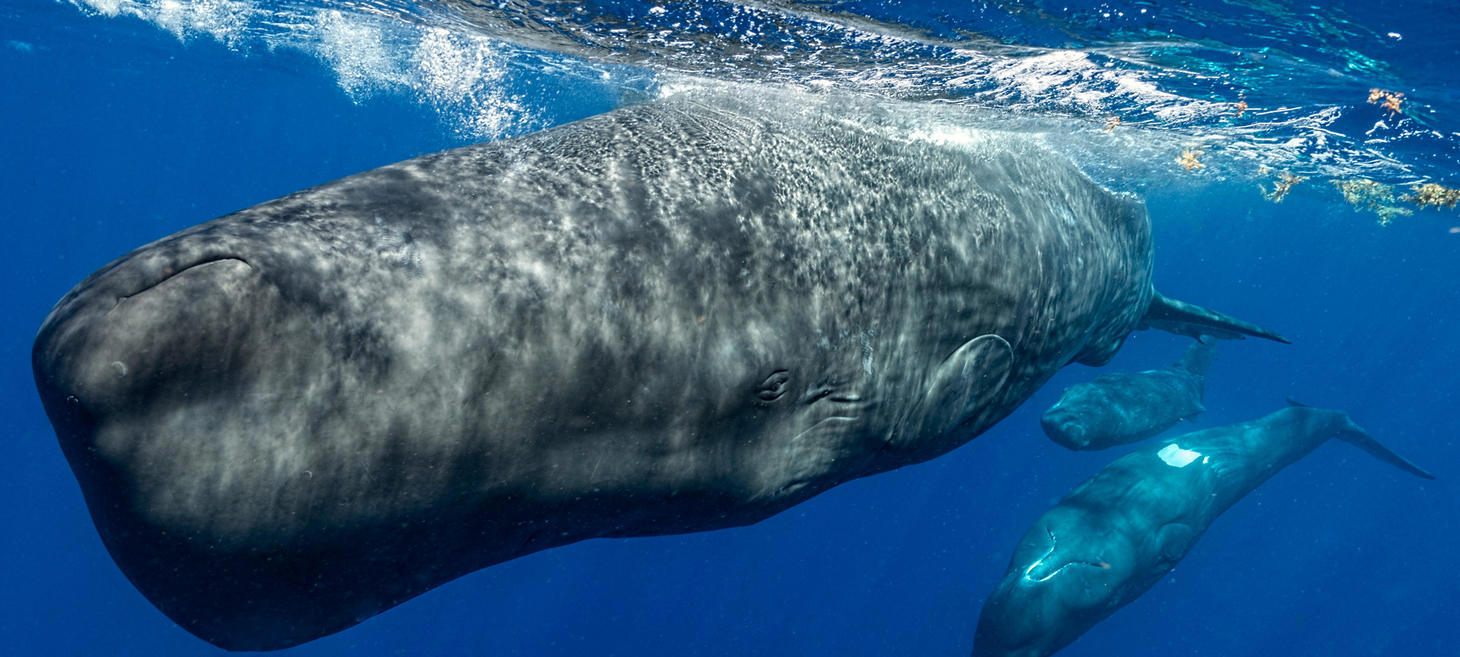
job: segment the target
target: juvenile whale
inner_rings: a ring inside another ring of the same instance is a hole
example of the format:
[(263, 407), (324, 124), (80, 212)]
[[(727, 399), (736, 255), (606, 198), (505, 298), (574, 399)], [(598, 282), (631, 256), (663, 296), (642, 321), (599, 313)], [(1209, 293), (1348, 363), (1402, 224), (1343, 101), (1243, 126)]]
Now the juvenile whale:
[(842, 101), (768, 94), (671, 97), (514, 139), (431, 154), (289, 195), (177, 233), (120, 257), (70, 290), (45, 319), (32, 350), (37, 387), (104, 543), (133, 584), (172, 620), (203, 639), (227, 649), (278, 649), (336, 632), (465, 573), (533, 552), (586, 539), (699, 531), (754, 523), (843, 482), (933, 458), (971, 439), (1005, 416), (1066, 363), (1104, 364), (1146, 318), (1176, 330), (1222, 330), (1279, 339), (1257, 326), (1163, 298), (1152, 290), (1150, 225), (1142, 204), (1098, 187), (1067, 161), (1020, 137), (971, 130), (956, 145), (914, 137), (903, 111), (887, 112)]
[(1179, 362), (1158, 370), (1102, 375), (1091, 381), (1074, 385), (1066, 389), (1057, 403), (1041, 416), (1041, 426), (1048, 437), (1065, 447), (1074, 450), (1097, 450), (1144, 440), (1205, 411), (1202, 403), (1205, 387), (1205, 374), (1214, 359), (1215, 340), (1203, 336), (1188, 348)]
[(1059, 504), (1039, 518), (1021, 540), (1004, 577), (984, 605), (976, 628), (974, 657), (1045, 657), (1063, 648), (1099, 622), (1144, 593), (1179, 562), (1220, 514), (1283, 468), (1294, 463), (1331, 438), (1342, 439), (1414, 475), (1433, 480), (1432, 476), (1381, 445), (1340, 411), (1293, 406), (1253, 421), (1190, 433), (1140, 449), (1118, 459), (1068, 494)]

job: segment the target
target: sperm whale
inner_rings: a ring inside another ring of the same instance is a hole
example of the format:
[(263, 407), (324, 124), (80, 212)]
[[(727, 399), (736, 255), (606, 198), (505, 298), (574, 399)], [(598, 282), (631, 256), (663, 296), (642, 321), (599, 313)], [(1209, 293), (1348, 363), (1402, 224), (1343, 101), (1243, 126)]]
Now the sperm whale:
[(1255, 325), (1163, 297), (1152, 288), (1150, 223), (1141, 202), (1100, 188), (1066, 160), (1023, 137), (972, 130), (956, 144), (919, 138), (904, 113), (831, 98), (768, 93), (678, 95), (516, 138), (430, 154), (288, 195), (165, 237), (109, 263), (71, 290), (44, 320), (32, 352), (38, 390), (97, 527), (114, 560), (146, 598), (182, 627), (217, 646), (239, 650), (278, 649), (336, 632), (466, 573), (526, 554), (586, 539), (701, 531), (754, 523), (848, 480), (932, 459), (970, 440), (1004, 417), (1068, 362), (1104, 364), (1140, 326), (1282, 338)]
[(1145, 446), (1118, 459), (1080, 485), (1037, 520), (1020, 541), (1004, 577), (984, 605), (976, 629), (974, 657), (1043, 657), (1057, 652), (1111, 614), (1147, 591), (1182, 559), (1218, 516), (1270, 478), (1332, 438), (1343, 440), (1411, 474), (1427, 479), (1435, 478), (1379, 443), (1342, 412), (1295, 405), (1252, 421), (1195, 432)]

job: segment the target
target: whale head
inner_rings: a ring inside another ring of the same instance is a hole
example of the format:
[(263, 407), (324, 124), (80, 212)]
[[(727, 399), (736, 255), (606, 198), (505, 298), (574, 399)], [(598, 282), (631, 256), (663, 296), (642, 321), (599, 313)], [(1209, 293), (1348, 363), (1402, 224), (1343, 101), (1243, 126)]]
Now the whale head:
[(1041, 426), (1047, 436), (1057, 443), (1071, 450), (1088, 449), (1094, 431), (1089, 422), (1089, 414), (1073, 408), (1062, 399), (1059, 403), (1047, 410), (1040, 418)]
[(1063, 392), (1059, 400), (1042, 414), (1040, 421), (1042, 429), (1051, 440), (1071, 450), (1102, 449), (1110, 444), (1112, 436), (1124, 422), (1122, 415), (1122, 404), (1113, 393), (1112, 377), (1107, 375), (1088, 382), (1072, 385)]
[(1101, 527), (1098, 522), (1084, 522), (1078, 510), (1057, 508), (1028, 532), (1017, 549), (1007, 575), (985, 603), (975, 632), (974, 657), (1046, 657), (1063, 648), (1122, 605), (1136, 570), (1128, 555), (1136, 553), (1120, 534)]
[[(238, 649), (277, 648), (313, 636), (317, 625), (349, 626), (363, 609), (348, 610), (340, 618), (325, 618), (329, 604), (289, 606), (289, 589), (309, 590), (307, 563), (362, 537), (341, 533), (305, 543), (301, 537), (320, 525), (317, 483), (329, 478), (318, 457), (303, 438), (333, 416), (341, 394), (374, 369), (390, 366), (374, 357), (366, 326), (346, 327), (324, 310), (328, 285), (300, 280), (309, 269), (287, 266), (291, 251), (306, 251), (298, 239), (267, 248), (248, 225), (203, 226), (137, 249), (87, 278), (57, 303), (39, 330), (31, 355), (39, 395), (78, 481), (100, 535), (117, 564), (144, 595), (183, 627), (221, 646)], [(348, 340), (358, 349), (353, 358), (338, 358)], [(338, 561), (346, 571), (361, 565)]]
[[(593, 537), (712, 529), (751, 523), (867, 470), (873, 443), (862, 426), (885, 400), (857, 384), (865, 359), (860, 348), (785, 354), (781, 332), (762, 328), (747, 342), (730, 321), (705, 312), (644, 313), (664, 330), (631, 331), (642, 296), (598, 294), (586, 284), (567, 286), (529, 257), (521, 266), (491, 242), (503, 232), (477, 231), (477, 245), (435, 218), (452, 216), (414, 187), (392, 183), (417, 165), (405, 162), (251, 208), (136, 249), (83, 280), (54, 307), (37, 334), (31, 357), (38, 390), (103, 541), (119, 567), (146, 598), (187, 631), (232, 651), (284, 648), (344, 629), (454, 577), (534, 551)], [(623, 277), (598, 277), (603, 286), (630, 285)], [(701, 352), (713, 367), (683, 366)]]

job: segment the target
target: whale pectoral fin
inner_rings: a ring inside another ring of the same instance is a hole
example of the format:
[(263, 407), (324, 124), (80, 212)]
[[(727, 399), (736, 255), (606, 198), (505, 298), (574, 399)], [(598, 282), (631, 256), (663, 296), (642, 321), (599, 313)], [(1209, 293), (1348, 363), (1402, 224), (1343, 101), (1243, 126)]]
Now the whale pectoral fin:
[(1138, 328), (1154, 328), (1199, 339), (1202, 335), (1225, 339), (1241, 339), (1245, 336), (1259, 337), (1287, 344), (1292, 343), (1283, 336), (1251, 323), (1211, 310), (1177, 300), (1167, 298), (1158, 293), (1153, 293), (1153, 297)]
[(924, 399), (922, 421), (917, 435), (904, 437), (907, 442), (935, 439), (953, 430), (963, 423), (974, 420), (997, 399), (1013, 367), (1014, 358), (1012, 348), (1006, 340), (995, 334), (985, 334), (965, 343), (939, 365), (931, 377)]

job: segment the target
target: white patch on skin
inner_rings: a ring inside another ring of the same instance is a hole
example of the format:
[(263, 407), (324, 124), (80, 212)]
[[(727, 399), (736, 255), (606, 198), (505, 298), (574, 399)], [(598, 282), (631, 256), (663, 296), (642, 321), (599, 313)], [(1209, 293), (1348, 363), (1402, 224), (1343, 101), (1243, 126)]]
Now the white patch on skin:
[[(1167, 465), (1178, 468), (1185, 467), (1203, 455), (1198, 452), (1181, 448), (1178, 444), (1172, 443), (1161, 449), (1157, 454)], [(1203, 463), (1207, 462), (1204, 458)]]

